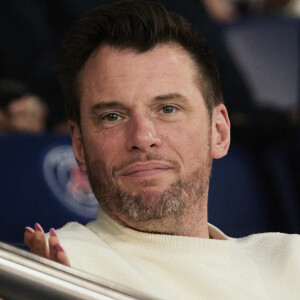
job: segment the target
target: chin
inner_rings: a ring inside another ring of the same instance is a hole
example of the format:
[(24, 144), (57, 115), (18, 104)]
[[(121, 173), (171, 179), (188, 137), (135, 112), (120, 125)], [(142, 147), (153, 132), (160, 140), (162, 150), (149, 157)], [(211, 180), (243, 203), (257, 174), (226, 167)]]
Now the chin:
[(126, 182), (123, 183), (124, 190), (128, 190), (130, 193), (129, 189), (131, 189), (135, 192), (138, 188), (138, 193), (143, 190), (146, 191), (156, 191), (154, 190), (163, 192), (164, 191), (170, 187), (172, 183), (170, 179), (170, 178), (157, 178), (153, 179), (150, 179), (133, 182), (128, 183)]
[(124, 189), (127, 191), (125, 192), (133, 195), (131, 196), (138, 197), (152, 197), (150, 196), (156, 197), (164, 193), (170, 186), (171, 185), (166, 186), (166, 187), (154, 185), (144, 185), (138, 189), (138, 192), (135, 186), (133, 189), (135, 191), (131, 193), (131, 191), (127, 189)]

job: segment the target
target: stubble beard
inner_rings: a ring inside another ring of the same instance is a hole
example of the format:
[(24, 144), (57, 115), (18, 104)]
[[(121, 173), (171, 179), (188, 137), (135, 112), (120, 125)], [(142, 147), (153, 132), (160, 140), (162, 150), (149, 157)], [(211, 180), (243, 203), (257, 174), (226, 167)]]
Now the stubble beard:
[[(202, 201), (208, 190), (212, 163), (209, 149), (206, 158), (198, 168), (184, 177), (178, 175), (176, 180), (163, 192), (157, 192), (135, 195), (127, 191), (120, 186), (106, 170), (104, 161), (98, 160), (90, 160), (86, 153), (86, 158), (88, 171), (88, 175), (92, 189), (102, 209), (114, 216), (122, 215), (133, 223), (138, 224), (153, 220), (161, 220), (173, 216), (178, 219), (184, 214), (186, 210), (192, 207), (197, 202)], [(152, 186), (156, 180), (143, 181), (143, 186)], [(143, 161), (149, 160), (154, 157), (148, 157), (141, 160)], [(136, 159), (133, 161), (138, 161), (141, 159)], [(175, 166), (177, 162), (173, 162)]]

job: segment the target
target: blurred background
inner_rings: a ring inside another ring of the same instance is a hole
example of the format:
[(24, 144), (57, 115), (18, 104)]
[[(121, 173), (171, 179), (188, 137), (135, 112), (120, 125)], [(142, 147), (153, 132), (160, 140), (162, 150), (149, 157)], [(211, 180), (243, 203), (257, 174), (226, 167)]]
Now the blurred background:
[[(232, 125), (232, 145), (227, 157), (214, 162), (209, 203), (209, 221), (231, 236), (238, 237), (254, 233), (269, 231), (279, 231), (289, 233), (300, 233), (300, 132), (299, 117), (300, 47), (299, 34), (300, 0), (162, 0), (162, 4), (190, 20), (207, 40), (216, 56), (219, 67), (225, 102), (228, 108)], [(90, 189), (86, 176), (78, 170), (72, 152), (65, 114), (63, 96), (56, 78), (56, 65), (59, 55), (60, 42), (65, 31), (77, 20), (92, 8), (114, 1), (88, 0), (12, 0), (3, 2), (0, 12), (0, 181), (0, 241), (22, 246), (24, 226), (32, 226), (34, 222), (40, 222), (45, 229), (61, 226), (68, 221), (75, 220), (85, 223), (96, 216), (97, 204)]]

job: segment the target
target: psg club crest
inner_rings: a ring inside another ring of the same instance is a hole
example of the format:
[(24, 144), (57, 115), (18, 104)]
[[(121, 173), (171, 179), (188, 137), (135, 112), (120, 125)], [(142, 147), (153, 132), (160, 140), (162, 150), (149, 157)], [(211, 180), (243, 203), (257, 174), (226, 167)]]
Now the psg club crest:
[(58, 200), (70, 210), (80, 216), (90, 218), (95, 218), (97, 215), (98, 202), (95, 198), (90, 186), (89, 181), (86, 174), (80, 171), (74, 156), (71, 145), (62, 145), (50, 149), (45, 156), (43, 164), (43, 170), (46, 182)]

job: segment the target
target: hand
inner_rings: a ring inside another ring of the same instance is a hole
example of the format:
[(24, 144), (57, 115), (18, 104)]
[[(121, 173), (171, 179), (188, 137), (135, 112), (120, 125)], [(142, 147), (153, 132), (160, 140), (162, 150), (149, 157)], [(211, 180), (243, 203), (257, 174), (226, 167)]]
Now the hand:
[(30, 248), (31, 253), (35, 254), (40, 256), (70, 267), (70, 263), (68, 258), (64, 250), (60, 244), (59, 240), (54, 229), (52, 227), (50, 230), (50, 236), (48, 240), (49, 248), (46, 242), (45, 235), (42, 227), (36, 222), (34, 229), (27, 227), (25, 228), (24, 241), (26, 245)]

